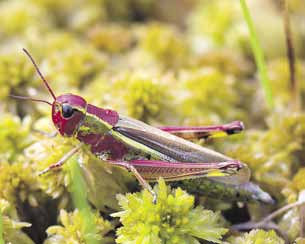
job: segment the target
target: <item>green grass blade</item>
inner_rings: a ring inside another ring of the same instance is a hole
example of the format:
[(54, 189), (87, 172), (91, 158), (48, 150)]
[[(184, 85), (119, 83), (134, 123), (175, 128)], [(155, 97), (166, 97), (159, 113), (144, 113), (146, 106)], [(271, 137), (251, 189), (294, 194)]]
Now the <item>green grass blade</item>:
[(249, 32), (250, 36), (250, 41), (254, 56), (257, 67), (262, 88), (263, 88), (267, 103), (270, 109), (272, 109), (274, 104), (270, 82), (268, 77), (266, 65), (265, 63), (263, 51), (259, 43), (253, 22), (248, 8), (245, 0), (240, 0), (240, 2), (243, 14), (248, 27)]
[(96, 235), (98, 231), (94, 221), (94, 216), (91, 210), (91, 208), (87, 200), (87, 196), (86, 191), (87, 193), (86, 185), (82, 175), (80, 167), (77, 161), (77, 157), (75, 156), (69, 160), (67, 165), (68, 167), (71, 179), (71, 185), (70, 189), (72, 196), (74, 204), (79, 211), (83, 219), (84, 227), (83, 225), (83, 230), (86, 241), (87, 244), (99, 244), (103, 241), (96, 239)]
[(3, 235), (3, 223), (2, 214), (0, 210), (0, 244), (4, 244)]

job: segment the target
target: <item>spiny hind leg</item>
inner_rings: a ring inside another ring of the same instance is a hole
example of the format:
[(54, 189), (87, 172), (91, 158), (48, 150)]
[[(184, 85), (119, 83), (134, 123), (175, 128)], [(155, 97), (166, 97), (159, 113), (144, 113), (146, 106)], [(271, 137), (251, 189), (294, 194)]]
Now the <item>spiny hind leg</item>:
[(106, 162), (117, 166), (122, 167), (133, 173), (134, 175), (142, 186), (143, 188), (148, 190), (151, 194), (153, 198), (153, 203), (155, 204), (157, 201), (157, 195), (150, 185), (141, 175), (135, 167), (127, 162), (121, 161), (106, 161)]

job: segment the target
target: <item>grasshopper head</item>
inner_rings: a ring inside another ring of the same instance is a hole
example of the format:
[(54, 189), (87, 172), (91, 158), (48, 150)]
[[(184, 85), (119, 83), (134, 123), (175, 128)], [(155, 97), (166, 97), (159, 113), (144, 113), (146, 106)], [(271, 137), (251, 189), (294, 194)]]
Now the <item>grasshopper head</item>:
[(52, 119), (55, 126), (61, 135), (70, 137), (74, 135), (77, 131), (81, 124), (86, 114), (86, 110), (87, 102), (81, 97), (77, 95), (69, 94), (63, 94), (65, 95), (58, 96), (55, 100), (52, 105)]
[(55, 126), (57, 128), (61, 135), (66, 136), (73, 136), (80, 126), (83, 120), (86, 115), (87, 102), (81, 97), (76, 95), (70, 94), (66, 94), (56, 97), (48, 82), (43, 75), (35, 61), (29, 52), (25, 49), (22, 49), (29, 58), (33, 64), (37, 72), (50, 94), (54, 99), (52, 103), (46, 100), (29, 97), (12, 95), (10, 96), (18, 99), (35, 101), (36, 102), (42, 102), (51, 106), (52, 106), (52, 119)]

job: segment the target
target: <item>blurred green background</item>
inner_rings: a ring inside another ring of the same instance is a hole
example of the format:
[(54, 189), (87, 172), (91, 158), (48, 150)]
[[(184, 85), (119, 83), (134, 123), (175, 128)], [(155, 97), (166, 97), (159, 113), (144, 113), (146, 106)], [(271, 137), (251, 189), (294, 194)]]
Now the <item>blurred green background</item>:
[[(295, 54), (296, 80), (296, 91), (292, 89), (288, 65), (282, 0), (251, 0), (247, 2), (264, 55), (274, 103), (273, 107), (268, 106), (261, 85), (251, 47), (248, 28), (238, 0), (116, 0), (67, 0), (63, 1), (43, 0), (0, 0), (0, 212), (3, 216), (0, 228), (6, 243), (19, 244), (26, 243), (116, 243), (136, 244), (141, 243), (206, 243), (210, 241), (222, 243), (284, 243), (284, 241), (302, 243), (303, 211), (297, 208), (291, 209), (276, 219), (273, 226), (276, 231), (253, 230), (248, 234), (229, 230), (233, 224), (251, 220), (256, 221), (276, 209), (301, 199), (305, 188), (305, 114), (303, 110), (305, 103), (305, 0), (288, 0), (291, 28)], [(26, 47), (35, 58), (56, 95), (69, 92), (81, 95), (91, 104), (112, 109), (155, 126), (164, 125), (207, 125), (243, 120), (247, 129), (244, 133), (230, 137), (198, 142), (247, 163), (252, 171), (252, 179), (277, 200), (274, 206), (264, 206), (260, 204), (239, 204), (188, 194), (184, 191), (167, 188), (161, 180), (156, 189), (163, 197), (156, 207), (150, 203), (146, 192), (115, 196), (140, 190), (133, 176), (122, 170), (109, 167), (84, 150), (73, 160), (81, 164), (81, 173), (86, 182), (80, 182), (87, 190), (82, 199), (89, 198), (84, 211), (80, 211), (72, 200), (74, 180), (71, 176), (71, 165), (66, 166), (60, 171), (41, 177), (36, 176), (38, 172), (58, 160), (76, 144), (74, 140), (59, 137), (50, 138), (38, 132), (53, 133), (55, 129), (51, 121), (49, 105), (13, 100), (9, 94), (51, 99), (30, 62), (21, 50)]]

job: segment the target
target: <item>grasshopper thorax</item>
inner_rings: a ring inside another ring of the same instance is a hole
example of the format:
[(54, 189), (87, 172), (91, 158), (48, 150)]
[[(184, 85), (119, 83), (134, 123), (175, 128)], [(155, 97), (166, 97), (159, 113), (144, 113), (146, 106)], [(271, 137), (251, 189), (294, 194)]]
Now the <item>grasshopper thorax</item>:
[(81, 97), (77, 95), (69, 94), (65, 94), (63, 95), (57, 96), (52, 105), (52, 119), (55, 126), (61, 135), (69, 137), (75, 135), (82, 122), (86, 115), (87, 102)]

